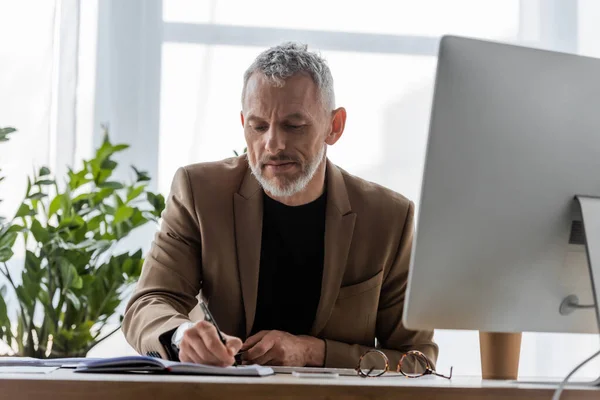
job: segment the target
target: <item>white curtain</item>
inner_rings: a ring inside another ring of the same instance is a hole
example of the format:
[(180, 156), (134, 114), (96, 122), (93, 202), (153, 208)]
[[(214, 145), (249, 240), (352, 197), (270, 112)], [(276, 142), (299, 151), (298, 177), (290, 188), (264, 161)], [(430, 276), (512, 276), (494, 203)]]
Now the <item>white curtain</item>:
[[(11, 136), (9, 142), (0, 143), (0, 167), (6, 179), (0, 183), (0, 214), (9, 218), (14, 215), (25, 194), (27, 176), (41, 166), (50, 166), (51, 162), (50, 150), (52, 138), (53, 101), (55, 82), (57, 51), (57, 44), (55, 37), (58, 7), (58, 1), (16, 1), (2, 0), (0, 4), (0, 127), (11, 126), (19, 130)], [(14, 271), (19, 270), (23, 262), (22, 257), (15, 257), (9, 263), (9, 268)], [(6, 299), (9, 306), (14, 303), (11, 294)], [(6, 352), (6, 346), (0, 342), (0, 352)]]
[(54, 35), (57, 10), (57, 1), (15, 1), (2, 0), (0, 6), (0, 126), (13, 126), (19, 130), (8, 143), (3, 143), (0, 148), (0, 161), (6, 180), (0, 185), (0, 198), (5, 199), (0, 205), (0, 213), (7, 215), (13, 214), (25, 191), (26, 183), (26, 176), (32, 172), (34, 166), (49, 165), (50, 161), (51, 122), (53, 89), (53, 76), (55, 72), (56, 46)]

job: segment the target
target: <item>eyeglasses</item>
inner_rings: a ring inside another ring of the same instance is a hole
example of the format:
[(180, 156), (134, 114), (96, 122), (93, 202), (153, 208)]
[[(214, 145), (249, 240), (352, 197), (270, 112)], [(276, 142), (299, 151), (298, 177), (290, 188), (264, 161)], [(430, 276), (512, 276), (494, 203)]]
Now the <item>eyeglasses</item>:
[[(404, 354), (397, 365), (396, 372), (408, 378), (416, 378), (427, 375), (434, 375), (451, 380), (453, 367), (451, 367), (449, 377), (438, 373), (432, 368), (428, 358), (422, 352), (415, 350), (411, 350)], [(366, 352), (360, 357), (356, 370), (359, 375), (363, 377), (379, 377), (390, 371), (389, 360), (387, 356), (380, 350), (373, 349)], [(385, 375), (388, 376), (401, 376), (395, 374)]]

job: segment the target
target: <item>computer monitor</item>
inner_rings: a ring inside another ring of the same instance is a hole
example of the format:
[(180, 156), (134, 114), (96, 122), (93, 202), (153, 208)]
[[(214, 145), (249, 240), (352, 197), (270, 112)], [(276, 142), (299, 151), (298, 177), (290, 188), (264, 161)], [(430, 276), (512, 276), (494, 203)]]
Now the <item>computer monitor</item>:
[[(409, 329), (466, 329), (490, 332), (553, 332), (598, 333), (598, 308), (570, 308), (567, 303), (577, 297), (580, 305), (591, 306), (599, 300), (593, 289), (590, 264), (594, 267), (596, 292), (600, 288), (600, 210), (600, 150), (600, 60), (591, 58), (486, 41), (448, 36), (441, 40), (421, 196), (415, 222), (415, 232), (403, 321)], [(584, 224), (577, 195), (582, 195)], [(590, 252), (586, 252), (586, 236)]]

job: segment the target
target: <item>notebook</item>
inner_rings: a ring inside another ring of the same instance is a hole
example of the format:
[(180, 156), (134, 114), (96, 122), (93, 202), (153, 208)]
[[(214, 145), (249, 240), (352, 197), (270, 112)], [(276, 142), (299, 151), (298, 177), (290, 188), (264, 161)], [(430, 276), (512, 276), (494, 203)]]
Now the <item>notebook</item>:
[(105, 373), (130, 372), (143, 372), (156, 373), (179, 374), (205, 375), (222, 376), (263, 376), (274, 375), (273, 368), (256, 365), (229, 367), (218, 367), (200, 364), (169, 361), (157, 358), (144, 356), (124, 356), (126, 357), (107, 358), (79, 364), (76, 368), (74, 372), (88, 373), (92, 372)]

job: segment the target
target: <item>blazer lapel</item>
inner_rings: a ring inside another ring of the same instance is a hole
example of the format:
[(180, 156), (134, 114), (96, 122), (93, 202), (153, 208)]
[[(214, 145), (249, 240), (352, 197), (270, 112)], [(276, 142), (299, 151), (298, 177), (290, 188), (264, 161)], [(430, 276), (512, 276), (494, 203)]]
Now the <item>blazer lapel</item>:
[(356, 214), (352, 212), (343, 176), (340, 169), (327, 160), (327, 197), (324, 254), (324, 265), (320, 300), (311, 332), (311, 336), (317, 336), (324, 328), (331, 314), (341, 286), (353, 234)]
[(246, 337), (250, 334), (254, 321), (256, 309), (259, 274), (262, 231), (263, 207), (262, 191), (258, 182), (248, 168), (239, 192), (234, 194), (234, 212), (236, 247), (240, 280), (245, 314), (246, 328)]

